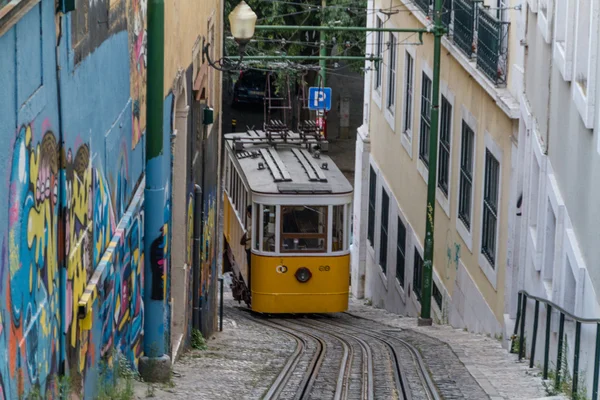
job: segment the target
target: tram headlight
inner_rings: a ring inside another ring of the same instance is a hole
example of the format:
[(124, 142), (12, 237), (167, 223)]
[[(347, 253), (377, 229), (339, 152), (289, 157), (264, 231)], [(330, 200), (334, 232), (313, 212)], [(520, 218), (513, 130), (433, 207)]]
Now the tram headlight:
[(302, 283), (306, 283), (312, 276), (312, 274), (309, 269), (305, 267), (301, 267), (296, 271), (295, 276), (298, 281)]

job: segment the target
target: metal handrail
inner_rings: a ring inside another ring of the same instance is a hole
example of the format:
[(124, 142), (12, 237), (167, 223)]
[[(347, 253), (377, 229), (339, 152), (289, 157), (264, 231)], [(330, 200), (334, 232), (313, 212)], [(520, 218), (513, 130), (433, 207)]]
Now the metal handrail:
[[(560, 314), (559, 324), (558, 343), (556, 367), (556, 378), (555, 387), (558, 389), (560, 385), (560, 370), (562, 363), (562, 353), (564, 330), (565, 316), (575, 321), (576, 326), (574, 356), (573, 363), (573, 372), (572, 393), (576, 394), (578, 389), (579, 363), (579, 358), (581, 335), (581, 324), (596, 324), (596, 342), (593, 383), (592, 400), (598, 400), (598, 388), (600, 368), (600, 319), (579, 317), (566, 310), (552, 301), (536, 296), (530, 294), (524, 290), (518, 291), (518, 303), (516, 320), (510, 350), (512, 352), (514, 340), (519, 339), (519, 351), (518, 358), (520, 362), (525, 357), (524, 338), (527, 300), (531, 299), (535, 301), (533, 328), (533, 336), (531, 346), (531, 353), (529, 367), (533, 368), (535, 356), (535, 352), (539, 314), (539, 307), (540, 303), (546, 304), (546, 325), (544, 355), (543, 375), (543, 379), (548, 379), (549, 352), (551, 322), (551, 318), (553, 309), (557, 310)], [(519, 336), (517, 336), (517, 330), (519, 330)]]

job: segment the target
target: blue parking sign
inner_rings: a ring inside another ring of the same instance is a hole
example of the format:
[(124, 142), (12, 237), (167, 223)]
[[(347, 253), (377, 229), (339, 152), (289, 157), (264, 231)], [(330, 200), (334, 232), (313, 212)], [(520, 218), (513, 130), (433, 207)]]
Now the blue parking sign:
[(309, 90), (308, 108), (311, 110), (324, 110), (329, 111), (331, 108), (331, 100), (332, 92), (331, 88), (310, 87)]

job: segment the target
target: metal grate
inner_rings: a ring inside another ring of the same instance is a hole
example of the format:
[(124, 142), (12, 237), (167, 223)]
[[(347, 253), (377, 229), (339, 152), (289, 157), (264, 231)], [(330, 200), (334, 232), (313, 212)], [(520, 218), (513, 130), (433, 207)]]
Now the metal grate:
[(430, 78), (423, 71), (422, 78), (421, 117), (419, 151), (419, 158), (427, 167), (429, 164), (429, 149), (430, 139), (431, 117), (432, 82)]
[(474, 39), (476, 16), (477, 10), (475, 2), (468, 0), (454, 0), (453, 3), (454, 11), (453, 38), (456, 45), (467, 57), (471, 58), (474, 53)]
[(422, 289), (421, 284), (422, 286), (422, 279), (423, 259), (415, 246), (414, 253), (414, 258), (413, 281), (413, 290), (419, 302), (421, 298)]
[(400, 218), (398, 218), (397, 240), (396, 259), (396, 278), (403, 289), (405, 286), (405, 265), (406, 233), (406, 227), (402, 222)]
[(370, 167), (369, 192), (369, 199), (368, 222), (368, 235), (367, 239), (371, 244), (372, 247), (374, 244), (374, 238), (375, 216), (375, 210), (376, 192), (377, 176), (373, 168), (374, 167)]
[(381, 221), (380, 234), (380, 242), (379, 263), (383, 272), (385, 276), (387, 272), (387, 256), (388, 234), (389, 208), (389, 196), (386, 191), (382, 187)]
[(499, 163), (489, 150), (486, 149), (485, 166), (484, 200), (483, 205), (482, 243), (482, 253), (488, 260), (493, 268), (495, 268), (497, 232), (497, 212), (499, 193), (499, 175), (500, 167)]
[(452, 16), (453, 0), (445, 0), (443, 5), (442, 8), (442, 13), (441, 18), (442, 22), (446, 29), (448, 29), (448, 34), (451, 34), (450, 30), (450, 26), (452, 22)]
[(431, 0), (414, 0), (414, 4), (426, 15), (430, 14), (429, 13), (430, 6), (431, 2)]
[(473, 130), (463, 120), (462, 127), (461, 154), (460, 164), (459, 201), (458, 217), (462, 221), (466, 228), (470, 230), (471, 222), (472, 185), (473, 185), (473, 149), (474, 134)]
[(434, 281), (433, 283), (432, 296), (434, 299), (440, 310), (442, 310), (443, 300), (443, 298), (442, 294), (435, 283)]
[(478, 13), (477, 34), (477, 67), (496, 85), (506, 85), (507, 61), (507, 50), (504, 44), (505, 38), (508, 32), (508, 24), (491, 15), (485, 10), (481, 9)]
[(441, 106), (439, 146), (439, 154), (438, 177), (438, 186), (447, 198), (448, 196), (450, 161), (450, 149), (452, 118), (452, 106), (443, 95), (442, 97)]

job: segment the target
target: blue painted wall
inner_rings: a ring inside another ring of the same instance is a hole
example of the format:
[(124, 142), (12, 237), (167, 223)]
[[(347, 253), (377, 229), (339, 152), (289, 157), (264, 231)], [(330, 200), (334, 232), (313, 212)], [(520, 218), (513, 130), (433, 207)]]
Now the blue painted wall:
[[(145, 135), (133, 141), (134, 108), (131, 93), (131, 41), (125, 0), (109, 8), (109, 0), (96, 0), (84, 8), (79, 0), (75, 11), (55, 18), (55, 0), (42, 0), (0, 38), (0, 141), (5, 144), (0, 150), (0, 173), (6, 190), (0, 190), (0, 398), (14, 399), (35, 391), (50, 398), (57, 393), (62, 370), (71, 377), (71, 385), (91, 399), (102, 387), (104, 366), (113, 366), (116, 351), (125, 356), (134, 368), (142, 354), (144, 241), (143, 186)], [(173, 101), (168, 97), (165, 102), (165, 149), (161, 162), (166, 171), (170, 170), (170, 125)], [(165, 195), (164, 224), (170, 232), (170, 194)], [(168, 338), (170, 309), (166, 308), (163, 330)]]

